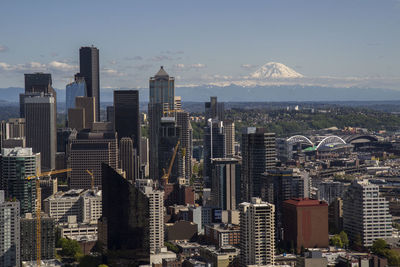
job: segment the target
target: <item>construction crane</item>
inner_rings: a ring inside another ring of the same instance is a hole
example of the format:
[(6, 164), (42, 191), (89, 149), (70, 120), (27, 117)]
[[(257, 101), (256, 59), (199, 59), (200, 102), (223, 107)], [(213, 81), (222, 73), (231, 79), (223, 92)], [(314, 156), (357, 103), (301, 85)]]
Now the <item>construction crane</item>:
[(165, 184), (168, 184), (168, 180), (171, 174), (172, 168), (175, 160), (179, 145), (180, 145), (180, 141), (179, 139), (174, 149), (174, 151), (169, 165), (168, 172), (165, 171), (165, 169), (163, 169), (164, 173), (162, 177), (163, 181), (164, 179)]
[(86, 172), (90, 175), (91, 179), (91, 189), (94, 190), (94, 175), (93, 170), (91, 171), (87, 169)]
[(35, 179), (36, 195), (36, 256), (37, 266), (41, 266), (41, 198), (40, 181), (40, 177), (41, 177), (58, 174), (68, 172), (69, 172), (73, 169), (62, 169), (60, 170), (56, 170), (47, 172), (39, 173), (36, 175), (26, 177), (27, 180), (30, 180)]

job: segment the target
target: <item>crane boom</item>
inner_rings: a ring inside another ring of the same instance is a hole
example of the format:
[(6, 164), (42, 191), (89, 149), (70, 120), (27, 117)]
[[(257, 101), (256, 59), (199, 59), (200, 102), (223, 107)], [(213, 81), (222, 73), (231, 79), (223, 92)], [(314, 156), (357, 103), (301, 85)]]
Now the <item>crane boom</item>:
[(47, 172), (39, 173), (36, 175), (31, 176), (27, 176), (26, 179), (29, 180), (35, 179), (36, 199), (36, 258), (37, 266), (41, 266), (41, 196), (40, 181), (40, 177), (68, 172), (72, 171), (73, 170), (69, 168), (70, 169), (64, 169), (51, 171)]
[(94, 175), (93, 171), (91, 171), (87, 169), (86, 172), (90, 175), (91, 179), (91, 189), (94, 190)]
[(170, 176), (174, 162), (175, 160), (179, 145), (180, 145), (180, 140), (178, 140), (176, 146), (175, 146), (173, 154), (171, 159), (167, 173), (164, 173), (163, 178), (162, 176), (163, 180), (164, 178), (165, 184), (168, 184), (168, 180)]

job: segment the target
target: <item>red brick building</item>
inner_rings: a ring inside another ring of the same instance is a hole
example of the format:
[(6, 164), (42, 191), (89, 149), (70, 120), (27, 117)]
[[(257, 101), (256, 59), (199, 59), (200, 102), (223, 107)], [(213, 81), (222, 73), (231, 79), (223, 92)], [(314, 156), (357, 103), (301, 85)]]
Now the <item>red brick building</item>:
[(284, 235), (283, 239), (287, 245), (293, 244), (299, 254), (301, 247), (308, 248), (312, 248), (316, 247), (320, 248), (329, 246), (328, 219), (328, 204), (325, 202), (317, 200), (305, 198), (305, 199), (296, 198), (290, 200), (284, 201), (282, 207), (283, 223)]

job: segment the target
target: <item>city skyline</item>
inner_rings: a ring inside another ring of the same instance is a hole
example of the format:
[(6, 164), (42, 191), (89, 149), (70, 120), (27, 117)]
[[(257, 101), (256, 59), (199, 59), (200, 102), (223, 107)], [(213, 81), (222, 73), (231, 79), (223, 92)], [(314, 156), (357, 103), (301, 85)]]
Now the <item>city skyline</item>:
[[(96, 6), (81, 2), (78, 10), (72, 4), (44, 2), (32, 4), (26, 1), (23, 6), (11, 3), (4, 3), (0, 18), (0, 23), (9, 27), (0, 29), (0, 34), (3, 38), (0, 42), (0, 87), (22, 86), (21, 74), (39, 71), (52, 73), (55, 88), (64, 89), (79, 69), (79, 47), (94, 45), (100, 49), (100, 64), (101, 88), (147, 88), (147, 79), (153, 75), (160, 65), (164, 65), (170, 75), (177, 79), (177, 86), (212, 85), (222, 86), (230, 83), (247, 85), (258, 84), (293, 84), (334, 86), (353, 86), (398, 89), (400, 84), (400, 55), (397, 50), (400, 43), (400, 35), (398, 35), (400, 3), (395, 0), (382, 1), (331, 1), (327, 2), (313, 1), (302, 3), (291, 1), (265, 1), (250, 4), (236, 1), (212, 3), (206, 2), (189, 4), (179, 1), (165, 5), (160, 3), (159, 10), (154, 11), (153, 3), (133, 3), (121, 1), (116, 4), (101, 2)], [(253, 80), (250, 76), (267, 62), (279, 62), (305, 76), (294, 80)], [(28, 19), (27, 12), (39, 14), (34, 21)], [(93, 31), (75, 31), (82, 25), (90, 27)], [(48, 38), (51, 31), (51, 42), (43, 42), (43, 38)], [(146, 18), (152, 11), (152, 21)], [(207, 10), (207, 16), (201, 15), (203, 10)], [(27, 47), (25, 39), (30, 39)], [(87, 14), (88, 7), (93, 11)], [(69, 20), (73, 13), (74, 21)]]

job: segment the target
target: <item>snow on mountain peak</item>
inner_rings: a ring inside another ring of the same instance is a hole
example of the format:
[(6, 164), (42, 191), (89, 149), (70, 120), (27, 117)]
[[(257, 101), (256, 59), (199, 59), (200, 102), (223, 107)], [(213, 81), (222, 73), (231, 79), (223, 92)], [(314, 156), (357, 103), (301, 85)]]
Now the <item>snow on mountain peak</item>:
[(296, 78), (300, 78), (304, 77), (303, 75), (297, 72), (281, 63), (274, 62), (270, 62), (260, 67), (259, 69), (252, 73), (250, 75), (251, 78), (260, 79), (279, 79)]

